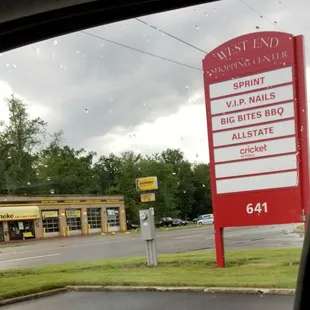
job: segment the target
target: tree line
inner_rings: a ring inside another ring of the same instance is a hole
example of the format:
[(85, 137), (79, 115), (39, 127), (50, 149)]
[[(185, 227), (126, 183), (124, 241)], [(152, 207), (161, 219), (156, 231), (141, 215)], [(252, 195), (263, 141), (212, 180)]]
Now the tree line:
[[(149, 156), (127, 151), (118, 156), (113, 154), (97, 156), (96, 152), (90, 152), (83, 149), (75, 149), (64, 143), (62, 131), (51, 134), (47, 133), (47, 123), (40, 118), (31, 118), (28, 112), (28, 106), (13, 94), (10, 98), (5, 99), (9, 112), (9, 121), (1, 123), (0, 140), (0, 195), (107, 195), (120, 194), (124, 195), (127, 217), (132, 220), (137, 220), (138, 210), (147, 207), (154, 207), (157, 218), (164, 216), (179, 217), (191, 219), (200, 214), (212, 212), (212, 207), (209, 172), (209, 165), (202, 163), (194, 164), (185, 159), (184, 154), (178, 149), (169, 149)], [(147, 176), (157, 176), (159, 188), (156, 192), (156, 202), (140, 203), (140, 194), (136, 192), (134, 179)]]

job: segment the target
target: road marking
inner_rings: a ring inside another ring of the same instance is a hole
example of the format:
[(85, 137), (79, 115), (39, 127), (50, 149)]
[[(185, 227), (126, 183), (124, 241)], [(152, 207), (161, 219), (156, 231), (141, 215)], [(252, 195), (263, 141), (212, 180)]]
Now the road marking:
[[(56, 247), (45, 248), (41, 248), (25, 251), (17, 251), (13, 252), (9, 251), (1, 253), (0, 252), (0, 257), (3, 256), (14, 255), (30, 253), (42, 252), (60, 250), (68, 250), (74, 248), (86, 247), (100, 245), (122, 242), (127, 242), (128, 240), (124, 239), (116, 239), (112, 240), (103, 240), (95, 242), (90, 243), (86, 243), (74, 245), (63, 244)], [(138, 238), (133, 238), (129, 240), (136, 240), (142, 239), (140, 237)]]
[(48, 257), (62, 255), (61, 253), (56, 253), (54, 254), (45, 255), (30, 257), (19, 258), (8, 260), (6, 260), (0, 261), (0, 263), (4, 263), (18, 261), (25, 260), (34, 259)]
[(185, 239), (199, 237), (204, 236), (204, 234), (200, 234), (198, 235), (185, 236), (181, 237), (173, 238), (173, 240)]

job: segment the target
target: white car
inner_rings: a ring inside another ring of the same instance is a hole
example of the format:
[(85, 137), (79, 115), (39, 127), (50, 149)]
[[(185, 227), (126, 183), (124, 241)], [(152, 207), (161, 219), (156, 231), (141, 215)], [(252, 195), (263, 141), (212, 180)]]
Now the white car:
[(197, 221), (197, 225), (212, 225), (214, 222), (214, 218), (213, 214), (205, 214), (207, 215), (203, 215), (202, 218)]

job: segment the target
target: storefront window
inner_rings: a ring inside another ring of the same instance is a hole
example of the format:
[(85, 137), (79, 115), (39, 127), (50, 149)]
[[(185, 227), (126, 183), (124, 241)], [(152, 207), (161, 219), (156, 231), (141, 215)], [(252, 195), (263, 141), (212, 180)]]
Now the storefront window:
[(35, 236), (34, 220), (26, 220), (24, 221), (10, 221), (8, 222), (9, 234), (10, 240), (21, 240), (27, 238), (34, 238)]
[(120, 225), (119, 216), (119, 208), (107, 208), (106, 210), (108, 222), (110, 227), (115, 227)]
[(66, 211), (66, 222), (68, 227), (70, 231), (75, 231), (80, 230), (82, 229), (81, 224), (81, 210), (79, 209), (69, 209), (67, 210)]
[(94, 229), (101, 228), (101, 209), (99, 208), (90, 208), (88, 209), (87, 210), (88, 224), (90, 225), (90, 229)]
[(45, 228), (45, 231), (46, 233), (59, 232), (59, 220), (58, 211), (51, 210), (49, 211), (42, 211), (42, 216), (43, 228)]

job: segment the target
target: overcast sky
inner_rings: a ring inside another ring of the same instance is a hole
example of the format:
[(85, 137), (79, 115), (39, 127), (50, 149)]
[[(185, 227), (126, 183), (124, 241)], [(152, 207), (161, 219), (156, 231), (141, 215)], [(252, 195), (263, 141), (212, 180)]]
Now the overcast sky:
[[(64, 130), (65, 142), (73, 147), (82, 147), (103, 154), (131, 150), (148, 154), (169, 148), (180, 148), (191, 161), (209, 162), (202, 72), (136, 52), (78, 32), (14, 50), (0, 55), (0, 120), (6, 120), (8, 114), (3, 98), (14, 92), (29, 104), (31, 116), (39, 116), (49, 123), (49, 132)], [(209, 51), (225, 41), (237, 36), (258, 31), (275, 30), (305, 35), (307, 59), (310, 55), (310, 20), (308, 14), (310, 7), (310, 0), (244, 0), (227, 0), (219, 2), (143, 17), (141, 19), (205, 51)], [(204, 53), (175, 40), (133, 19), (87, 30), (90, 33), (201, 69)]]

